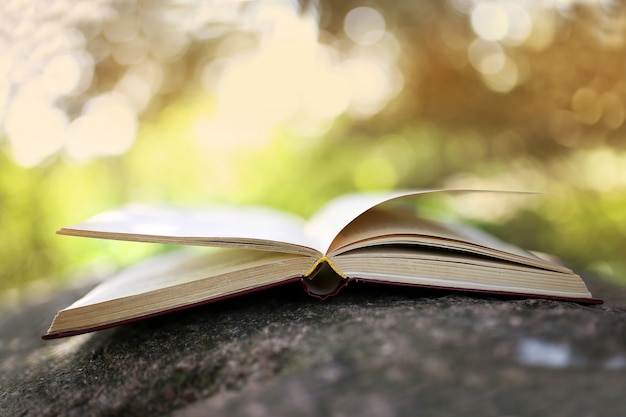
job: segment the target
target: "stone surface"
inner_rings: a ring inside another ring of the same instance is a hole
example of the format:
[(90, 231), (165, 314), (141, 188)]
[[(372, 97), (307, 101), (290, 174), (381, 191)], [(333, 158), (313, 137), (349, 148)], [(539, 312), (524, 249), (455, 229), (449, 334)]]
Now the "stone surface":
[(28, 415), (47, 416), (172, 415), (178, 417), (213, 415), (246, 416), (415, 416), (477, 415), (486, 416), (626, 416), (626, 290), (591, 286), (597, 296), (608, 298), (604, 306), (586, 306), (555, 301), (490, 298), (357, 283), (351, 284), (335, 298), (322, 302), (306, 296), (298, 285), (290, 285), (88, 335), (46, 342), (39, 339), (55, 312), (86, 289), (70, 289), (54, 294), (45, 302), (31, 303), (0, 317), (0, 416)]

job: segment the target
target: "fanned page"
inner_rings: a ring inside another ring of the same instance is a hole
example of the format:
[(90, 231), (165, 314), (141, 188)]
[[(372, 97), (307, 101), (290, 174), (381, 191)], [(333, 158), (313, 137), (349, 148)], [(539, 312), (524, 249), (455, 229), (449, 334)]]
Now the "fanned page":
[(357, 218), (341, 231), (333, 241), (329, 250), (332, 257), (352, 250), (384, 245), (418, 245), (424, 247), (476, 254), (556, 271), (569, 272), (567, 268), (549, 261), (520, 248), (502, 241), (477, 229), (467, 225), (442, 223), (418, 217), (414, 212), (400, 207), (387, 207), (380, 205), (369, 210)]
[(325, 205), (311, 218), (307, 224), (306, 231), (307, 235), (311, 236), (323, 248), (322, 252), (327, 254), (331, 249), (333, 242), (344, 229), (358, 218), (369, 210), (384, 203), (392, 201), (400, 198), (410, 198), (414, 199), (423, 194), (446, 191), (444, 190), (404, 190), (402, 191), (375, 193), (354, 193), (341, 196), (332, 200)]
[[(339, 218), (345, 213), (344, 222), (349, 213), (365, 208), (365, 211), (339, 230), (333, 239), (334, 230), (327, 229), (325, 241), (329, 263), (346, 278), (420, 286), (516, 295), (531, 295), (589, 303), (596, 303), (580, 277), (567, 268), (500, 240), (475, 228), (465, 225), (444, 223), (418, 217), (414, 203), (421, 193), (406, 193), (393, 196), (378, 202), (371, 198), (373, 205), (368, 208), (366, 199), (358, 197), (348, 197), (331, 203), (316, 220)], [(451, 193), (475, 192), (470, 190), (450, 190)]]
[(413, 211), (406, 211), (407, 203), (414, 203), (421, 197), (427, 194), (446, 193), (451, 195), (469, 193), (528, 194), (524, 192), (456, 189), (452, 190), (434, 189), (432, 190), (410, 190), (373, 194), (349, 194), (335, 199), (327, 204), (308, 222), (306, 231), (324, 248), (323, 252), (329, 256), (334, 256), (350, 250), (376, 245), (403, 244), (418, 244), (439, 249), (462, 250), (481, 255), (496, 257), (533, 266), (562, 271), (569, 271), (568, 269), (536, 256), (531, 253), (513, 245), (504, 242), (475, 228), (459, 224), (446, 224), (421, 218)]
[[(307, 222), (295, 215), (264, 207), (242, 207), (228, 206), (200, 208), (188, 208), (167, 206), (129, 205), (100, 214), (84, 222), (60, 229), (59, 234), (85, 237), (185, 245), (237, 247), (299, 254), (320, 257), (338, 249), (363, 241), (363, 225), (369, 234), (381, 237), (396, 235), (429, 235), (442, 241), (442, 237), (432, 230), (425, 229), (425, 233), (416, 233), (409, 223), (400, 225), (410, 229), (390, 231), (389, 227), (398, 226), (397, 222), (387, 225), (388, 219), (374, 219), (366, 214), (376, 207), (399, 200), (414, 200), (422, 195), (432, 193), (456, 193), (475, 192), (471, 190), (407, 190), (390, 192), (365, 194), (348, 194), (335, 199), (326, 204)], [(507, 247), (504, 252), (520, 252), (515, 247)], [(500, 250), (504, 247), (500, 241)]]
[(106, 239), (185, 245), (237, 247), (318, 256), (325, 254), (332, 241), (341, 230), (357, 217), (369, 209), (388, 200), (403, 196), (416, 195), (428, 192), (418, 190), (392, 192), (373, 194), (353, 194), (340, 197), (328, 203), (307, 223), (296, 215), (265, 207), (252, 207), (220, 206), (196, 208), (131, 204), (99, 214), (81, 223), (61, 228), (57, 234)]
[(296, 216), (273, 209), (261, 207), (241, 207), (221, 206), (202, 208), (190, 208), (133, 204), (99, 214), (84, 222), (60, 229), (57, 234), (96, 238), (185, 245), (238, 247), (300, 254), (314, 256), (321, 256), (320, 245), (304, 232), (305, 221)]

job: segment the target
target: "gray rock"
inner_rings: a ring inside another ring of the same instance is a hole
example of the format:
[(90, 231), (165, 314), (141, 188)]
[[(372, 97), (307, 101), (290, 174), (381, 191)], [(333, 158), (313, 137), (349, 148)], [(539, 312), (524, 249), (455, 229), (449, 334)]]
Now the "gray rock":
[(330, 301), (319, 301), (306, 296), (298, 285), (286, 286), (92, 334), (45, 342), (39, 339), (57, 308), (63, 307), (81, 291), (69, 290), (56, 294), (44, 303), (32, 304), (3, 315), (0, 324), (0, 415), (48, 416), (171, 415), (182, 417), (213, 415), (246, 416), (436, 416), (459, 415), (502, 416), (626, 416), (626, 313), (623, 289), (591, 288), (600, 297), (610, 296), (605, 306), (587, 306), (555, 301), (491, 298), (379, 285), (354, 283)]

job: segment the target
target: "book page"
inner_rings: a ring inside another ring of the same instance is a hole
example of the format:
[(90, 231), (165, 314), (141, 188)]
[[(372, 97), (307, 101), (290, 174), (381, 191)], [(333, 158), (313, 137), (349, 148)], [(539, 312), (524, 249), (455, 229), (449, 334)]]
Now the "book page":
[[(236, 249), (210, 249), (194, 250), (178, 250), (156, 256), (122, 270), (100, 284), (80, 299), (67, 308), (72, 309), (105, 302), (116, 299), (125, 298), (156, 291), (164, 288), (178, 286), (201, 280), (222, 276), (231, 276), (242, 270), (252, 270), (265, 264), (291, 259), (297, 255), (279, 254), (263, 251), (251, 251)], [(313, 262), (309, 261), (307, 265)]]
[(240, 247), (303, 254), (318, 255), (320, 251), (317, 242), (304, 233), (305, 221), (299, 217), (273, 209), (258, 207), (239, 207), (221, 206), (205, 208), (187, 208), (168, 206), (152, 206), (135, 204), (124, 206), (118, 209), (102, 213), (84, 222), (58, 230), (59, 234), (97, 238), (175, 244)]
[(478, 290), (490, 293), (503, 292), (511, 294), (524, 294), (573, 299), (587, 299), (591, 300), (592, 296), (581, 278), (569, 270), (559, 271), (540, 269), (514, 263), (473, 256), (456, 252), (432, 250), (424, 247), (395, 247), (393, 251), (382, 247), (370, 247), (362, 250), (354, 251), (332, 258), (333, 262), (349, 277), (355, 277), (361, 280), (365, 280), (432, 287), (444, 287), (469, 290)]
[(380, 193), (357, 193), (344, 195), (332, 200), (321, 208), (309, 221), (306, 227), (306, 233), (314, 240), (318, 242), (324, 253), (328, 253), (334, 240), (344, 228), (358, 217), (368, 210), (382, 203), (398, 198), (411, 196), (415, 197), (422, 194), (438, 191), (439, 190), (419, 190), (405, 191), (386, 192)]
[(303, 273), (315, 263), (315, 257), (284, 253), (233, 248), (195, 249), (186, 248), (152, 258), (125, 269), (106, 280), (70, 306), (60, 311), (54, 319), (45, 337), (51, 338), (91, 331), (147, 316), (189, 307), (227, 296), (299, 280)]
[(407, 208), (381, 205), (367, 211), (352, 222), (340, 232), (329, 248), (330, 253), (334, 256), (351, 250), (378, 245), (409, 244), (426, 246), (436, 248), (465, 251), (487, 256), (493, 256), (530, 265), (556, 270), (568, 270), (518, 247), (504, 242), (480, 230), (467, 225), (442, 223), (418, 217), (415, 212)]

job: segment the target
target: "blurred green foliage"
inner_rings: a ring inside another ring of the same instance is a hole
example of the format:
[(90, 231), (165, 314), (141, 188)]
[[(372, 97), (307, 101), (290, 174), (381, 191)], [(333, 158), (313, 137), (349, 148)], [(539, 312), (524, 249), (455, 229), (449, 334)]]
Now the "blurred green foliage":
[[(346, 37), (345, 15), (364, 5), (379, 11), (387, 23), (383, 48), (370, 53), (382, 60), (394, 47), (400, 51), (383, 63), (392, 79), (401, 70), (403, 87), (396, 97), (383, 90), (380, 104), (370, 97), (329, 114), (312, 130), (293, 128), (298, 114), (279, 120), (286, 108), (270, 109), (274, 102), (292, 97), (280, 91), (246, 95), (261, 85), (284, 81), (289, 90), (310, 81), (296, 67), (291, 70), (287, 61), (276, 61), (272, 71), (287, 67), (280, 77), (252, 73), (250, 84), (232, 100), (237, 115), (226, 120), (231, 133), (252, 125), (264, 131), (244, 140), (199, 123), (222, 110), (213, 63), (245, 51), (253, 51), (272, 41), (237, 25), (237, 12), (222, 18), (229, 22), (186, 27), (184, 48), (161, 42), (162, 51), (153, 49), (149, 66), (124, 49), (138, 39), (122, 36), (132, 15), (143, 22), (143, 42), (150, 46), (171, 32), (180, 35), (182, 28), (158, 25), (173, 13), (165, 2), (151, 8), (143, 3), (110, 3), (115, 13), (100, 21), (94, 17), (77, 26), (85, 35), (84, 48), (95, 57), (104, 41), (111, 52), (93, 63), (91, 84), (78, 94), (55, 97), (54, 110), (62, 108), (69, 125), (100, 106), (87, 104), (100, 93), (116, 90), (141, 103), (136, 130), (111, 130), (110, 137), (136, 132), (128, 149), (82, 158), (68, 144), (35, 163), (20, 159), (15, 137), (25, 132), (6, 123), (0, 158), (0, 226), (4, 236), (0, 252), (0, 290), (25, 289), (28, 283), (43, 279), (55, 285), (78, 273), (106, 271), (168, 248), (157, 245), (102, 241), (54, 236), (54, 230), (125, 202), (138, 201), (199, 205), (217, 202), (271, 205), (307, 217), (332, 196), (357, 190), (446, 187), (548, 191), (509, 207), (494, 199), (458, 202), (455, 207), (470, 219), (503, 238), (527, 248), (556, 254), (575, 267), (626, 285), (626, 144), (624, 137), (626, 82), (622, 80), (624, 41), (617, 41), (618, 29), (606, 30), (607, 19), (625, 15), (623, 10), (604, 10), (602, 5), (561, 10), (554, 6), (529, 11), (537, 26), (551, 21), (549, 42), (518, 44), (503, 38), (488, 45), (506, 65), (516, 65), (514, 84), (487, 68), (482, 74), (468, 51), (484, 46), (484, 27), (471, 28), (469, 1), (422, 1), (392, 6), (384, 2), (302, 2), (298, 14), (312, 6), (317, 14), (317, 38), (352, 65), (368, 46)], [(137, 80), (137, 73), (159, 85), (144, 102), (140, 100), (146, 86)], [(106, 141), (109, 128), (125, 127), (113, 119), (101, 126), (98, 141)], [(40, 122), (22, 111), (28, 125)], [(363, 93), (376, 84), (369, 80)], [(155, 20), (146, 23), (147, 10)], [(291, 73), (302, 77), (287, 81)], [(273, 23), (282, 24), (280, 13)], [(266, 124), (274, 116), (278, 122)]]
[[(314, 144), (304, 144), (283, 132), (278, 132), (268, 148), (260, 150), (235, 149), (224, 155), (198, 145), (188, 133), (195, 119), (193, 110), (202, 112), (202, 103), (172, 103), (155, 122), (143, 125), (135, 146), (123, 156), (99, 159), (86, 164), (73, 164), (61, 160), (33, 168), (21, 168), (3, 155), (0, 167), (3, 181), (0, 191), (3, 210), (0, 222), (5, 238), (0, 255), (4, 265), (0, 282), (2, 289), (13, 288), (44, 277), (57, 285), (70, 275), (95, 266), (111, 268), (130, 263), (167, 248), (160, 245), (99, 241), (53, 235), (56, 229), (128, 201), (167, 202), (195, 205), (223, 202), (238, 204), (267, 204), (308, 217), (325, 201), (346, 191), (418, 187), (465, 186), (463, 173), (471, 172), (484, 180), (488, 188), (554, 191), (550, 194), (529, 197), (521, 208), (502, 216), (497, 213), (479, 213), (475, 208), (464, 214), (493, 233), (524, 247), (557, 254), (577, 268), (591, 270), (617, 282), (624, 282), (623, 249), (626, 243), (626, 195), (622, 193), (605, 193), (579, 187), (582, 166), (575, 156), (548, 163), (523, 159), (523, 164), (532, 164), (532, 171), (525, 176), (524, 169), (508, 170), (521, 163), (512, 157), (508, 164), (499, 159), (491, 160), (468, 144), (481, 138), (451, 136), (430, 126), (405, 126), (378, 138), (350, 134), (349, 121), (340, 122), (323, 138)], [(560, 173), (554, 166), (569, 166)]]

